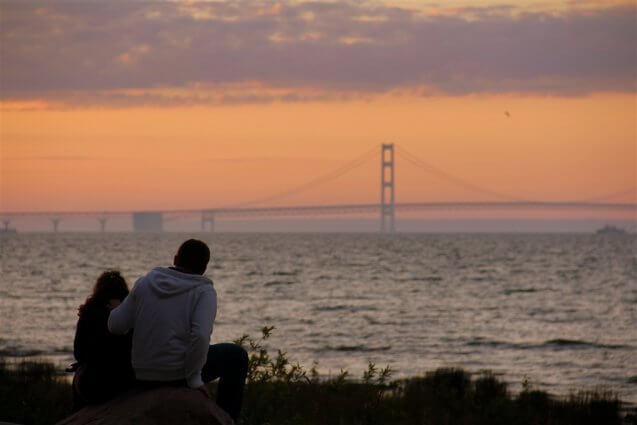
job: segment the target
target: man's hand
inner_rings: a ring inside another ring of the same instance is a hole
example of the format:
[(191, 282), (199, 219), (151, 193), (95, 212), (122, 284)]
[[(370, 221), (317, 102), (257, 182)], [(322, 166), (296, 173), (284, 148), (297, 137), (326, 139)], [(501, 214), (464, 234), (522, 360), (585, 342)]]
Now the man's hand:
[(195, 389), (195, 390), (199, 392), (204, 395), (207, 399), (210, 399), (211, 397), (209, 392), (205, 384)]
[(121, 301), (118, 299), (110, 299), (107, 304), (107, 308), (111, 311), (121, 304)]

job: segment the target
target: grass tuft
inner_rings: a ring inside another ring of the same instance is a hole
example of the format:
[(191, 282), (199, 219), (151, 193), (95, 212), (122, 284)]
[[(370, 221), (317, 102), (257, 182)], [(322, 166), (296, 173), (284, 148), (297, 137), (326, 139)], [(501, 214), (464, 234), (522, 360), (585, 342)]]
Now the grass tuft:
[(24, 424), (51, 424), (65, 417), (70, 413), (72, 406), (72, 396), (71, 387), (67, 380), (58, 372), (52, 363), (41, 361), (24, 360), (19, 362), (10, 363), (0, 358), (0, 420)]

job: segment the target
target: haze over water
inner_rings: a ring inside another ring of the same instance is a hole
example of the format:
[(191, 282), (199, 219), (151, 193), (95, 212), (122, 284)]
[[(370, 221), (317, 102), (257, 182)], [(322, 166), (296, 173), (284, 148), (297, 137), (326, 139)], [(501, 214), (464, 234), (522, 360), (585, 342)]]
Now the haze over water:
[[(369, 361), (393, 367), (396, 376), (414, 376), (440, 366), (459, 366), (475, 372), (486, 368), (502, 375), (515, 391), (526, 378), (532, 385), (559, 394), (601, 386), (618, 392), (623, 400), (637, 402), (637, 278), (637, 239), (634, 234), (615, 237), (582, 234), (482, 235), (460, 234), (438, 235), (416, 234), (194, 234), (211, 244), (214, 261), (206, 274), (213, 278), (220, 300), (212, 342), (230, 341), (248, 332), (256, 337), (264, 324), (277, 327), (268, 346), (286, 351), (291, 359), (309, 367), (316, 359), (320, 373), (337, 374), (342, 367), (358, 377)], [(193, 234), (117, 234), (46, 233), (40, 234), (4, 234), (0, 240), (0, 320), (4, 335), (0, 336), (0, 354), (10, 356), (41, 355), (55, 359), (61, 365), (71, 362), (77, 309), (90, 291), (98, 274), (106, 268), (120, 268), (131, 286), (138, 277), (156, 265), (168, 266), (179, 243)]]

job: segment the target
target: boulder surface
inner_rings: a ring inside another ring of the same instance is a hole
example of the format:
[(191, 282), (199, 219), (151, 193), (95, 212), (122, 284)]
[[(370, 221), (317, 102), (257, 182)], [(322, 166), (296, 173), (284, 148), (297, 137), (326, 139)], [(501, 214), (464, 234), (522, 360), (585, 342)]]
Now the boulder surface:
[(102, 404), (87, 406), (58, 423), (57, 425), (126, 425), (130, 424), (145, 425), (200, 425), (232, 425), (233, 422), (229, 416), (211, 400), (198, 391), (187, 388), (161, 387), (149, 390), (132, 390), (119, 397)]

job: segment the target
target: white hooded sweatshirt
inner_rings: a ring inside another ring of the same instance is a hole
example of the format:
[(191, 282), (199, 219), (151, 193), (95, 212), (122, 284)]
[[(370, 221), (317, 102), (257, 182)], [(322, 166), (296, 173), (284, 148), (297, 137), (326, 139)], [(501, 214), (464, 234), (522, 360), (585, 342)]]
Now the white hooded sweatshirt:
[(151, 381), (172, 381), (185, 379), (189, 387), (196, 388), (202, 385), (201, 370), (206, 361), (208, 349), (217, 307), (216, 291), (211, 280), (201, 275), (184, 273), (170, 268), (156, 267), (147, 274), (138, 279), (129, 295), (118, 307), (111, 311), (108, 321), (109, 332), (116, 334), (124, 334), (133, 328), (132, 355), (132, 363), (137, 379)]

